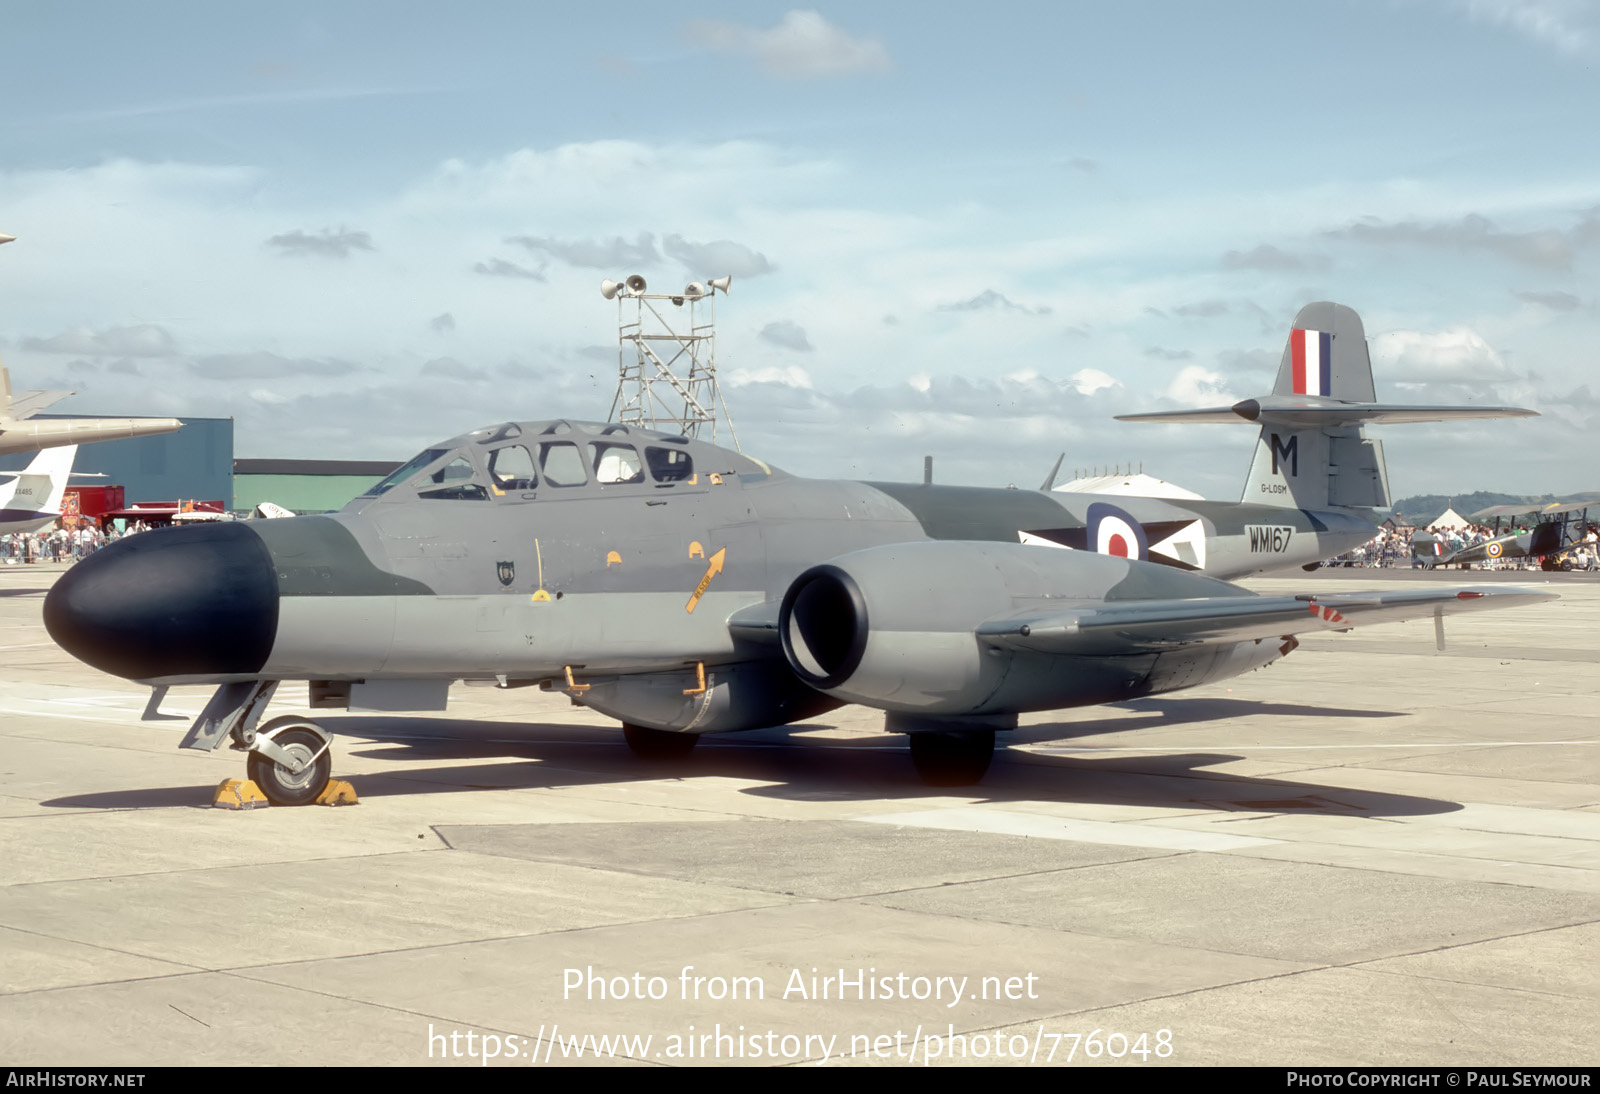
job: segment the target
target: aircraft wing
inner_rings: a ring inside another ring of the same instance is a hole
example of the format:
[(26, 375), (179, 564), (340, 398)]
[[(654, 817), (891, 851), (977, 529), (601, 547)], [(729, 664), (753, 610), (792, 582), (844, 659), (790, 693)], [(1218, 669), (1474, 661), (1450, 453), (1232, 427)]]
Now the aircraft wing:
[(1524, 504), (1498, 505), (1485, 508), (1470, 514), (1472, 520), (1484, 520), (1502, 517), (1522, 515), (1537, 512), (1542, 507), (1537, 503), (1526, 503)]
[(1160, 650), (1180, 646), (1278, 638), (1309, 631), (1349, 629), (1360, 624), (1391, 622), (1433, 615), (1500, 608), (1556, 598), (1555, 594), (1504, 587), (1463, 588), (1277, 596), (1154, 600), (1087, 606), (1077, 610), (1016, 613), (986, 621), (977, 628), (978, 639), (996, 647), (1047, 653), (1095, 655)]
[(1597, 502), (1583, 495), (1576, 495), (1567, 499), (1549, 503), (1529, 503), (1491, 506), (1471, 514), (1471, 518), (1475, 520), (1532, 514), (1543, 515), (1557, 515), (1580, 511), (1597, 506)]
[(1592, 501), (1579, 500), (1553, 503), (1538, 509), (1538, 514), (1542, 516), (1549, 516), (1579, 512), (1591, 508), (1596, 507), (1596, 503)]

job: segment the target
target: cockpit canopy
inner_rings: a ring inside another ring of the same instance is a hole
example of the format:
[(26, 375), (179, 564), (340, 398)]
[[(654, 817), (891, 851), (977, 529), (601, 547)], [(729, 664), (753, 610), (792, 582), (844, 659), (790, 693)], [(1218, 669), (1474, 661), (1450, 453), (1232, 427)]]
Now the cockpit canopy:
[(421, 500), (488, 501), (498, 498), (532, 500), (542, 493), (566, 496), (565, 492), (599, 492), (631, 487), (647, 490), (697, 485), (703, 475), (736, 476), (745, 482), (769, 478), (775, 473), (767, 464), (710, 444), (615, 423), (557, 422), (509, 423), (481, 429), (424, 450), (362, 494), (359, 500), (377, 498), (399, 491)]

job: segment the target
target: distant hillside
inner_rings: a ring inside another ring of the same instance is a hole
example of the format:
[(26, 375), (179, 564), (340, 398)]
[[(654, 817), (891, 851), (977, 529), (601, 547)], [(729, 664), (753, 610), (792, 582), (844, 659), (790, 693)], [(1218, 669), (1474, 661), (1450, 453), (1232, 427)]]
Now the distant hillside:
[(1422, 525), (1435, 519), (1447, 509), (1453, 507), (1462, 517), (1469, 517), (1473, 513), (1491, 506), (1527, 503), (1532, 508), (1558, 500), (1555, 495), (1528, 496), (1479, 491), (1470, 493), (1451, 495), (1420, 495), (1398, 500), (1391, 509), (1401, 514), (1413, 525)]

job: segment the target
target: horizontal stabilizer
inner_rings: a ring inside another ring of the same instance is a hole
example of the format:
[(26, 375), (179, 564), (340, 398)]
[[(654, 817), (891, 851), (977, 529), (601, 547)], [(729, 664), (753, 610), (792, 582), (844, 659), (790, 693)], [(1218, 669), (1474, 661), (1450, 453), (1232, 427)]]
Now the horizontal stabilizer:
[(74, 393), (70, 391), (48, 390), (34, 390), (20, 393), (13, 398), (11, 406), (11, 416), (19, 420), (28, 418)]
[(1292, 429), (1368, 423), (1393, 424), (1538, 416), (1537, 411), (1514, 407), (1473, 407), (1375, 403), (1344, 403), (1333, 400), (1269, 398), (1244, 400), (1232, 406), (1116, 416), (1118, 421), (1182, 423), (1237, 423), (1284, 426)]
[(1433, 615), (1502, 608), (1557, 598), (1554, 594), (1514, 588), (1462, 588), (1239, 598), (1231, 597), (1148, 601), (1047, 613), (1019, 614), (985, 622), (976, 629), (980, 640), (999, 647), (1045, 653), (1092, 655), (1126, 653), (1129, 649), (1155, 651), (1184, 645), (1225, 643), (1282, 637), (1310, 631), (1347, 629), (1359, 624), (1390, 622)]
[(1381, 442), (1366, 437), (1362, 428), (1365, 423), (1395, 424), (1538, 416), (1536, 411), (1516, 407), (1447, 406), (1377, 402), (1362, 321), (1351, 308), (1322, 301), (1303, 307), (1294, 319), (1272, 393), (1226, 406), (1117, 416), (1120, 421), (1155, 423), (1243, 423), (1257, 426), (1260, 434), (1241, 499), (1245, 503), (1300, 510), (1387, 508), (1390, 496)]
[(0, 419), (23, 420), (75, 393), (69, 391), (31, 390), (13, 394), (8, 369), (0, 368)]

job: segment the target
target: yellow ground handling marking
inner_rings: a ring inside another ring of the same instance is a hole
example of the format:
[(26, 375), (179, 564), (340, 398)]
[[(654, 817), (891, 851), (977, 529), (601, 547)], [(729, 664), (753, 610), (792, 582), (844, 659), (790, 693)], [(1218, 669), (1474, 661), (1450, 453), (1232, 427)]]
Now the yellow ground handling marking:
[(548, 591), (543, 588), (542, 565), (542, 552), (538, 538), (535, 542), (536, 552), (538, 589), (530, 596), (530, 602), (551, 602), (551, 597)]
[(574, 677), (572, 666), (565, 666), (565, 672), (566, 686), (563, 690), (570, 695), (576, 695), (585, 692), (590, 689), (592, 685), (577, 683)]
[(723, 570), (726, 552), (726, 548), (722, 548), (710, 557), (708, 568), (686, 605), (686, 612), (692, 613), (701, 597), (705, 594), (714, 577)]

